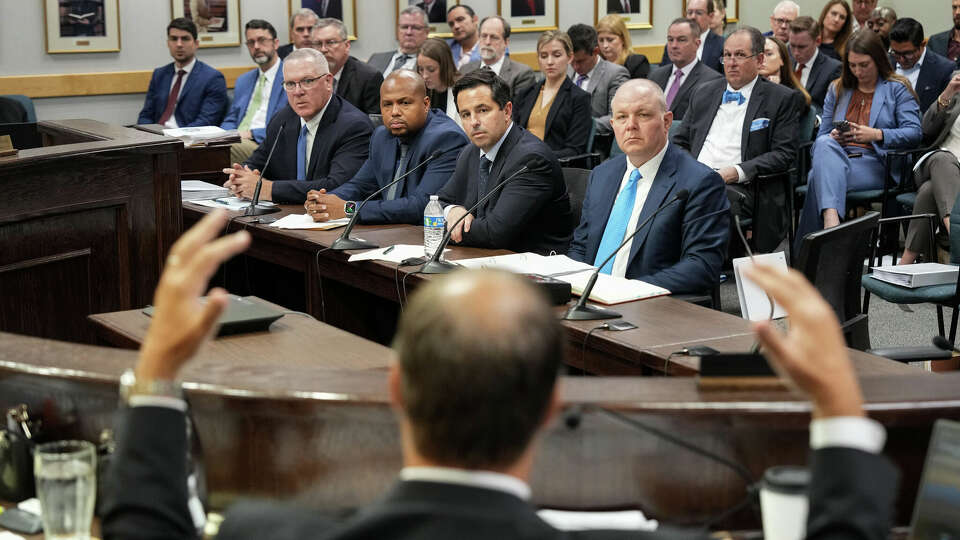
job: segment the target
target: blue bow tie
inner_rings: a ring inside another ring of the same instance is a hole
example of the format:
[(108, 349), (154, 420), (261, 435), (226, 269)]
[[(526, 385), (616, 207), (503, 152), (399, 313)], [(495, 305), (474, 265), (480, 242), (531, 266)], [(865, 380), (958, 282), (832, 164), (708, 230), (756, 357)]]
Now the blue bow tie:
[(746, 100), (740, 91), (734, 92), (727, 90), (723, 93), (723, 104), (730, 102), (736, 101), (738, 105), (742, 105)]

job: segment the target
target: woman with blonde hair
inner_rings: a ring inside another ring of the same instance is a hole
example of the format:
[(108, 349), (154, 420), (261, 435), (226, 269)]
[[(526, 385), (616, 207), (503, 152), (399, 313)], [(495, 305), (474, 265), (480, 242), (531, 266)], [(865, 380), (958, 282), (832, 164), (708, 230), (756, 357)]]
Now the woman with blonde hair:
[(596, 26), (601, 56), (606, 60), (624, 66), (630, 74), (630, 78), (646, 78), (650, 70), (650, 64), (645, 55), (633, 53), (631, 49), (631, 38), (621, 15), (615, 14), (610, 14), (600, 19)]
[(429, 38), (422, 45), (418, 55), (416, 69), (425, 82), (431, 102), (431, 107), (442, 110), (462, 127), (461, 121), (452, 92), (452, 88), (459, 75), (454, 63), (451, 50), (444, 40), (436, 38)]
[(852, 33), (852, 11), (846, 0), (830, 0), (824, 7), (818, 20), (821, 30), (821, 43), (818, 50), (823, 53), (838, 60), (843, 60), (846, 43)]

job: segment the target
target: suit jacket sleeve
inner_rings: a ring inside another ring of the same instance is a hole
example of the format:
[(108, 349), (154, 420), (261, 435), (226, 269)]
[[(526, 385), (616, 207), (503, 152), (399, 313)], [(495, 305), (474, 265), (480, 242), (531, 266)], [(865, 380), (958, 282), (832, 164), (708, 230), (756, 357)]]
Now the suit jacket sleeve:
[(137, 538), (149, 540), (158, 539), (196, 539), (196, 532), (187, 506), (188, 496), (186, 483), (187, 465), (187, 447), (185, 414), (177, 410), (160, 407), (132, 407), (121, 412), (122, 427), (119, 431), (117, 449), (108, 479), (109, 493), (102, 521), (103, 538), (107, 540)]
[[(776, 104), (775, 116), (771, 121), (770, 128), (772, 132), (768, 134), (769, 140), (767, 151), (739, 164), (748, 180), (760, 174), (766, 174), (788, 170), (796, 155), (796, 136), (798, 129), (798, 123), (797, 112), (792, 99), (779, 99)], [(750, 134), (752, 138), (757, 134)], [(749, 140), (745, 144), (750, 144)]]
[(210, 68), (212, 73), (204, 85), (201, 108), (197, 116), (194, 121), (183, 127), (206, 126), (217, 126), (221, 124), (227, 105), (227, 94), (224, 76), (218, 71)]
[(831, 83), (826, 94), (821, 116), (821, 123), (817, 135), (818, 137), (824, 135), (829, 134), (833, 129), (834, 118), (836, 111), (835, 111), (838, 100), (836, 92), (836, 86)]
[(608, 84), (607, 97), (607, 110), (605, 115), (594, 118), (597, 128), (597, 133), (608, 133), (612, 132), (612, 128), (610, 124), (612, 105), (612, 101), (617, 91), (622, 84), (629, 80), (629, 74), (626, 69), (619, 65), (611, 63), (610, 67), (615, 70)]
[(811, 480), (809, 496), (809, 509), (806, 538), (812, 540), (850, 539), (871, 540), (884, 540), (889, 538), (892, 511), (899, 481), (896, 468), (883, 456), (852, 449), (835, 447), (821, 449), (814, 452), (811, 459)]
[(949, 116), (949, 111), (956, 105), (956, 97), (953, 97), (947, 109), (941, 109), (939, 104), (935, 103), (929, 107), (922, 119), (922, 126), (923, 136), (925, 143), (932, 143), (940, 138), (941, 133), (944, 129), (947, 120)]
[(156, 95), (159, 90), (158, 85), (158, 70), (155, 70), (152, 75), (146, 95), (143, 107), (138, 116), (137, 124), (153, 124), (160, 118), (155, 109)]
[[(583, 92), (570, 91), (572, 101), (570, 111), (558, 111), (558, 113), (567, 113), (569, 120), (568, 129), (563, 148), (555, 149), (554, 154), (558, 158), (583, 154), (586, 150), (586, 145), (589, 138), (591, 127), (591, 99), (590, 94)], [(574, 85), (574, 91), (578, 89)]]
[(882, 127), (883, 137), (882, 146), (887, 149), (908, 148), (919, 144), (922, 138), (919, 104), (907, 87), (899, 83), (891, 83), (895, 101), (894, 106), (894, 127)]
[(245, 112), (241, 110), (240, 103), (245, 100), (239, 98), (248, 91), (252, 93), (252, 88), (248, 88), (246, 74), (240, 76), (237, 80), (234, 91), (234, 98), (224, 119), (220, 126), (222, 129), (229, 130), (237, 128)]

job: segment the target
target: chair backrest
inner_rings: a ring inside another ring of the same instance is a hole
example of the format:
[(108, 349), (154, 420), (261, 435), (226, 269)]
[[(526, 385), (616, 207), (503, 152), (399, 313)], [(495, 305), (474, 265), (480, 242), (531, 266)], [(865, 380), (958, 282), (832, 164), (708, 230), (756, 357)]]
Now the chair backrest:
[(588, 136), (587, 146), (586, 153), (591, 153), (594, 151), (593, 148), (594, 139), (596, 134), (596, 126), (595, 122), (591, 120), (590, 127), (590, 132)]
[(368, 117), (374, 129), (378, 128), (379, 126), (383, 125), (382, 116), (381, 114), (368, 114)]
[(569, 196), (572, 213), (573, 228), (579, 225), (583, 203), (591, 171), (586, 169), (574, 168), (562, 168), (564, 179)]
[(810, 140), (814, 140), (816, 135), (815, 126), (817, 118), (817, 110), (815, 105), (811, 105), (805, 115), (800, 118), (798, 136), (797, 140), (801, 143)]
[(32, 99), (25, 95), (13, 94), (3, 95), (2, 97), (10, 98), (20, 103), (24, 108), (26, 110), (28, 123), (33, 123), (37, 122), (35, 108)]
[(950, 233), (949, 237), (950, 247), (950, 255), (949, 259), (952, 264), (960, 264), (960, 197), (958, 197), (951, 211), (949, 219), (950, 223)]
[(808, 234), (802, 240), (795, 267), (804, 274), (833, 308), (844, 329), (849, 346), (862, 350), (869, 348), (869, 335), (866, 318), (861, 308), (861, 277), (863, 273), (864, 261), (869, 256), (880, 216), (879, 212), (870, 212), (863, 216), (846, 222), (838, 226)]

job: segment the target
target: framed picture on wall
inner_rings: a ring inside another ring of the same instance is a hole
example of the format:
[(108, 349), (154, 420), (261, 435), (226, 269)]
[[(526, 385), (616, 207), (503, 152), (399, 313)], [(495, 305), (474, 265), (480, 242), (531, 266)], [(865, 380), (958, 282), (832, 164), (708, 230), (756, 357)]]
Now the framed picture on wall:
[(427, 12), (429, 24), (429, 37), (436, 37), (445, 38), (452, 37), (452, 33), (447, 22), (446, 14), (449, 7), (460, 4), (460, 0), (396, 0), (396, 18), (399, 22), (399, 12), (410, 6), (415, 6), (420, 8)]
[(498, 14), (506, 19), (511, 26), (511, 31), (515, 33), (530, 32), (540, 32), (558, 29), (559, 25), (559, 0), (498, 0)]
[(334, 18), (343, 22), (347, 29), (349, 40), (357, 40), (356, 5), (356, 0), (288, 0), (288, 14), (287, 23), (294, 12), (303, 8), (308, 8), (312, 10), (322, 18)]
[[(721, 2), (725, 7), (726, 19), (728, 24), (739, 22), (739, 0), (721, 0)], [(687, 0), (682, 0), (682, 7), (680, 15), (685, 17)]]
[(192, 20), (198, 26), (198, 37), (199, 47), (204, 48), (239, 46), (242, 39), (242, 29), (239, 0), (171, 0), (172, 12), (172, 18), (184, 17)]
[(118, 52), (120, 49), (120, 36), (118, 0), (44, 0), (44, 10), (46, 53)]
[(652, 28), (653, 16), (653, 0), (595, 0), (595, 24), (603, 17), (610, 14), (619, 14), (623, 19), (628, 29), (647, 29)]

